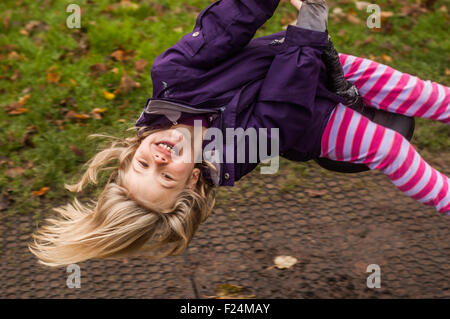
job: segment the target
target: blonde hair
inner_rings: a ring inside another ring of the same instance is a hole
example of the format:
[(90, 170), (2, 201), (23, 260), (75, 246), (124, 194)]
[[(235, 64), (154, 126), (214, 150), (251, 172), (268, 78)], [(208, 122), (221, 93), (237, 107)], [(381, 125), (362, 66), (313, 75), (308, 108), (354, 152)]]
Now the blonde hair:
[[(72, 192), (80, 192), (89, 181), (96, 185), (98, 173), (103, 170), (112, 170), (107, 183), (97, 200), (84, 205), (75, 198), (72, 204), (52, 209), (61, 215), (59, 217), (46, 219), (47, 224), (32, 235), (33, 241), (28, 245), (30, 250), (38, 259), (41, 264), (56, 267), (75, 263), (94, 258), (121, 258), (133, 255), (140, 255), (158, 259), (170, 255), (179, 255), (185, 250), (201, 223), (209, 217), (215, 204), (215, 187), (207, 182), (201, 172), (194, 190), (187, 188), (180, 193), (170, 211), (160, 211), (143, 207), (130, 198), (128, 190), (123, 186), (124, 173), (128, 168), (139, 145), (144, 138), (159, 130), (146, 130), (142, 127), (136, 136), (122, 139), (106, 135), (95, 134), (90, 136), (112, 138), (113, 142), (86, 163), (87, 169), (78, 184), (64, 186)], [(117, 165), (110, 167), (104, 166), (112, 161), (116, 161)], [(215, 167), (205, 161), (200, 166)]]

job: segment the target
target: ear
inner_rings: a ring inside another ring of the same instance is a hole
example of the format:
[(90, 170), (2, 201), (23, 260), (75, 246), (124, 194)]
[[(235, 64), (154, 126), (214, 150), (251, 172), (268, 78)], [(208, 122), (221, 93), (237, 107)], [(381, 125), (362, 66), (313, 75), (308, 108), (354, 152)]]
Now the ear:
[(192, 172), (191, 176), (188, 182), (188, 188), (189, 188), (193, 189), (197, 183), (199, 179), (200, 171), (200, 169), (198, 168), (194, 168)]

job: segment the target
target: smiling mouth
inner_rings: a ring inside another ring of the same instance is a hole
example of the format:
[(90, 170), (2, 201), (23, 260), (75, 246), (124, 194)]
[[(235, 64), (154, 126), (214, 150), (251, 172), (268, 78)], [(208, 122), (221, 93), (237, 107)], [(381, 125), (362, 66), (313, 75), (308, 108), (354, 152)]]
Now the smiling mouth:
[(161, 141), (154, 144), (164, 152), (169, 155), (179, 155), (181, 149), (177, 147), (174, 143), (167, 141)]

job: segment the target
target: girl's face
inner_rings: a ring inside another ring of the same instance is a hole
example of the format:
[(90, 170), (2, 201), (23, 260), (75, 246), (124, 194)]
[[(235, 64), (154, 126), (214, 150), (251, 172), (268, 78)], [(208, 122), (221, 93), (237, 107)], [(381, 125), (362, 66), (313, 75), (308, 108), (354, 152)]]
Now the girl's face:
[[(193, 126), (178, 125), (165, 130), (156, 132), (146, 137), (141, 143), (136, 152), (128, 169), (125, 173), (125, 186), (131, 194), (132, 198), (142, 205), (151, 208), (167, 209), (172, 207), (177, 195), (185, 188), (193, 188), (198, 181), (200, 170), (195, 167), (193, 149), (194, 141)], [(176, 128), (185, 128), (191, 133), (186, 135), (186, 131), (180, 130)]]

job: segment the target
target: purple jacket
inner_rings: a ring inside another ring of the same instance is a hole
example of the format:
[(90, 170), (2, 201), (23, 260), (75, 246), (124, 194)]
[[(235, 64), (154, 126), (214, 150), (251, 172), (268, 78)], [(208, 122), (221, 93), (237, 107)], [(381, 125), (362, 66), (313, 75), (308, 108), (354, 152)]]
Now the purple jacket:
[[(208, 114), (211, 127), (220, 128), (224, 133), (226, 128), (268, 128), (279, 128), (279, 151), (281, 156), (294, 161), (306, 161), (319, 156), (322, 135), (331, 112), (342, 99), (325, 87), (327, 78), (325, 66), (321, 59), (322, 51), (328, 41), (328, 33), (308, 30), (289, 25), (287, 30), (267, 36), (252, 39), (257, 29), (271, 17), (279, 4), (279, 0), (219, 0), (209, 5), (198, 15), (193, 32), (184, 35), (181, 40), (156, 58), (151, 73), (153, 84), (153, 98), (149, 99), (136, 125), (154, 128), (169, 126), (193, 114)], [(219, 175), (212, 179), (216, 185), (229, 186), (254, 169), (258, 163), (224, 163), (219, 165)]]

